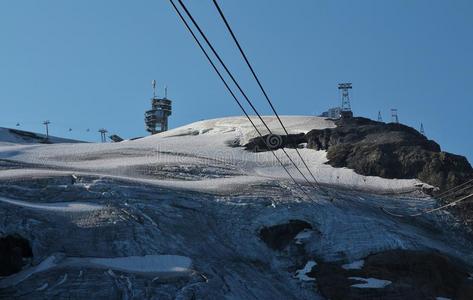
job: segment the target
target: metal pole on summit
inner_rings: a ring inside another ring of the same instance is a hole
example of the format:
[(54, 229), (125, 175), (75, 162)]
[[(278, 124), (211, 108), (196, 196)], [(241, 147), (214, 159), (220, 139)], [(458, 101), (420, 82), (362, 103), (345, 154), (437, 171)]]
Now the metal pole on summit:
[(45, 125), (46, 131), (46, 139), (49, 139), (49, 130), (48, 126), (51, 122), (48, 120), (47, 120), (43, 122), (43, 125)]

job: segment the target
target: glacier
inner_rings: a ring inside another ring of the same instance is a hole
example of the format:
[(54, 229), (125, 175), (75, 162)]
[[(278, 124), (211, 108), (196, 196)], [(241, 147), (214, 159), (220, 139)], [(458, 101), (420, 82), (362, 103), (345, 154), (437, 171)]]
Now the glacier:
[[(372, 176), (362, 176), (347, 168), (335, 168), (328, 165), (325, 152), (302, 148), (300, 152), (323, 189), (305, 183), (279, 149), (275, 151), (305, 191), (300, 192), (269, 153), (251, 153), (239, 146), (256, 136), (256, 132), (244, 117), (229, 117), (197, 122), (148, 137), (116, 143), (66, 143), (42, 144), (0, 143), (0, 234), (17, 233), (30, 241), (34, 259), (18, 273), (0, 278), (0, 298), (32, 299), (43, 298), (100, 299), (325, 299), (312, 272), (322, 263), (336, 263), (353, 273), (364, 266), (360, 262), (371, 254), (396, 249), (440, 252), (471, 267), (473, 260), (473, 245), (456, 218), (446, 210), (412, 219), (403, 219), (385, 214), (380, 208), (406, 214), (436, 207), (436, 200), (421, 191), (426, 184), (416, 179), (388, 179)], [(260, 229), (286, 223), (291, 220), (301, 220), (311, 224), (312, 229), (299, 232), (283, 250), (272, 249), (259, 236)], [(309, 116), (282, 116), (289, 133), (307, 132), (313, 129), (333, 128), (335, 124), (327, 119)], [(283, 134), (275, 117), (264, 117), (273, 132)], [(295, 149), (285, 149), (292, 157), (296, 157)], [(268, 132), (254, 119), (263, 134)]]

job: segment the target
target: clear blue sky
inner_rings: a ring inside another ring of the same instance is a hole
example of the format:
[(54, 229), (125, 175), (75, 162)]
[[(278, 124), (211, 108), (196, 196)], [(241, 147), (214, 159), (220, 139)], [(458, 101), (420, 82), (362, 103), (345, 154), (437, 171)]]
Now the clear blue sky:
[[(389, 108), (398, 108), (400, 121), (416, 128), (423, 122), (428, 136), (440, 143), (444, 150), (464, 155), (473, 161), (473, 96), (473, 1), (469, 0), (385, 0), (301, 0), (297, 1), (255, 0), (219, 0), (222, 7), (281, 114), (314, 114), (339, 104), (337, 82), (353, 82), (352, 106), (356, 115), (376, 118), (378, 110), (382, 111), (384, 120), (389, 119)], [(95, 0), (68, 1), (60, 0), (0, 0), (0, 126), (13, 128), (18, 121), (24, 130), (43, 131), (41, 121), (51, 119), (51, 132), (55, 135), (98, 141), (101, 135), (96, 130), (101, 127), (125, 137), (145, 135), (142, 113), (149, 107), (152, 79), (169, 86), (169, 96), (174, 102), (170, 126), (174, 127), (198, 120), (240, 114), (238, 110), (166, 0), (115, 1)], [(188, 5), (263, 112), (270, 113), (221, 22), (210, 0), (188, 0)]]

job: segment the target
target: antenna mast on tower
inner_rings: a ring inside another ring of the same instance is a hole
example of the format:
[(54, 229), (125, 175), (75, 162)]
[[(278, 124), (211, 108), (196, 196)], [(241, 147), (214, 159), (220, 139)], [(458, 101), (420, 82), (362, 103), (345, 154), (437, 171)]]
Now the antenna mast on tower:
[(152, 80), (153, 95), (153, 99), (157, 98), (156, 97), (156, 80)]

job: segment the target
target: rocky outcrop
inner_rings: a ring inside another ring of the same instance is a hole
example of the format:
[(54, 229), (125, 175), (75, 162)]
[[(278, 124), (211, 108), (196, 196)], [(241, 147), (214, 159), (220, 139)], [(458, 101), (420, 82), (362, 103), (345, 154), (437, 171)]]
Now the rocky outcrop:
[(462, 183), (473, 176), (473, 170), (465, 157), (441, 151), (440, 147), (436, 142), (429, 140), (415, 129), (402, 124), (376, 122), (363, 118), (337, 120), (337, 128), (321, 130), (311, 130), (306, 136), (308, 143), (307, 147), (318, 150), (327, 150), (328, 163), (335, 167), (347, 167), (362, 175), (406, 179), (417, 178), (425, 182), (443, 189), (452, 187)]
[(300, 144), (308, 142), (304, 133), (299, 134), (280, 135), (272, 134), (266, 135), (262, 137), (253, 138), (248, 143), (244, 145), (245, 149), (254, 152), (261, 152), (278, 149), (283, 147), (290, 148), (297, 148)]
[[(327, 299), (387, 299), (391, 300), (398, 299), (434, 299), (441, 297), (452, 299), (473, 299), (473, 283), (467, 269), (460, 263), (444, 255), (435, 252), (400, 250), (392, 250), (368, 256), (363, 262), (361, 268), (347, 268), (341, 263), (321, 263), (309, 273), (309, 276), (315, 277), (320, 291)], [(385, 287), (362, 288), (358, 284), (368, 277), (386, 283)]]
[(288, 244), (292, 242), (295, 236), (300, 232), (305, 229), (312, 229), (311, 224), (305, 221), (301, 220), (291, 220), (287, 223), (271, 226), (262, 228), (259, 234), (261, 239), (265, 242), (267, 246), (275, 250), (283, 250)]
[(20, 271), (25, 264), (25, 260), (26, 261), (33, 256), (32, 250), (28, 240), (18, 235), (14, 234), (12, 235), (8, 235), (0, 238), (0, 276), (7, 276)]
[[(461, 201), (461, 205), (454, 205), (449, 207), (449, 209), (460, 221), (467, 229), (471, 233), (473, 233), (473, 199), (470, 195), (473, 195), (473, 182), (465, 185), (461, 186), (457, 189), (444, 195), (440, 199), (440, 204), (445, 205), (453, 202), (460, 199), (465, 199), (465, 201)], [(471, 198), (466, 198), (469, 196)]]
[(327, 151), (328, 164), (334, 167), (346, 167), (352, 169), (359, 174), (369, 176), (379, 176), (385, 178), (410, 179), (416, 178), (431, 185), (438, 187), (442, 190), (450, 188), (462, 183), (473, 177), (473, 169), (465, 157), (441, 151), (440, 146), (434, 141), (428, 139), (413, 128), (401, 124), (376, 122), (365, 118), (358, 118), (343, 119), (336, 121), (337, 127), (320, 130), (312, 130), (306, 134), (293, 134), (280, 136), (276, 135), (269, 135), (253, 139), (243, 147), (247, 150), (257, 152), (273, 150), (285, 147), (294, 148), (298, 147), (303, 143), (307, 143), (307, 148)]

